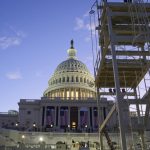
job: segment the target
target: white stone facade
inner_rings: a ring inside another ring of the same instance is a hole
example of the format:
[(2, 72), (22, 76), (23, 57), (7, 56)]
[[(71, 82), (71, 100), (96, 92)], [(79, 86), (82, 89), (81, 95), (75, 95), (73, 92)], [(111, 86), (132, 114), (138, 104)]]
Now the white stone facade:
[[(65, 132), (70, 131), (83, 132), (81, 131), (93, 132), (98, 130), (98, 120), (97, 101), (94, 99), (90, 98), (86, 100), (75, 100), (69, 99), (63, 100), (59, 98), (52, 99), (46, 98), (48, 97), (44, 97), (40, 100), (31, 100), (21, 99), (19, 103), (19, 118), (20, 128), (24, 128), (26, 130), (34, 130), (33, 124), (36, 124), (36, 130), (45, 131), (61, 131)], [(107, 101), (107, 99), (102, 99), (99, 108), (100, 106), (100, 117), (103, 121), (104, 117), (104, 110), (106, 114), (111, 108), (113, 104), (113, 102), (111, 101)], [(114, 127), (116, 123), (116, 119), (115, 114), (109, 126), (110, 128)], [(83, 118), (83, 116), (85, 112), (85, 116)]]

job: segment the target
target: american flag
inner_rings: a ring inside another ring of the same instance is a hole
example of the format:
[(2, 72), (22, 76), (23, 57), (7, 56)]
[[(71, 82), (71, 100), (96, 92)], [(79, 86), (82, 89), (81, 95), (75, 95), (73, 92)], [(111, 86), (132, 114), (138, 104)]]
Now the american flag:
[(60, 112), (60, 125), (63, 126), (67, 126), (68, 124), (68, 109), (61, 109)]
[(88, 111), (80, 111), (80, 120), (81, 126), (85, 127), (83, 126), (88, 125)]
[(54, 109), (48, 109), (47, 112), (46, 117), (47, 115), (46, 120), (46, 124), (49, 125), (54, 124), (55, 113)]

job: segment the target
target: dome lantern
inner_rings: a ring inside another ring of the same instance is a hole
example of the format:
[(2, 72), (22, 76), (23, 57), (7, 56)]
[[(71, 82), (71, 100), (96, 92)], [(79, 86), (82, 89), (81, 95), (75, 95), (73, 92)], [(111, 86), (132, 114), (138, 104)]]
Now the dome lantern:
[(72, 59), (76, 59), (76, 52), (77, 52), (75, 48), (74, 50), (74, 41), (72, 39), (70, 43), (71, 45), (70, 49), (67, 50), (69, 60), (71, 57)]

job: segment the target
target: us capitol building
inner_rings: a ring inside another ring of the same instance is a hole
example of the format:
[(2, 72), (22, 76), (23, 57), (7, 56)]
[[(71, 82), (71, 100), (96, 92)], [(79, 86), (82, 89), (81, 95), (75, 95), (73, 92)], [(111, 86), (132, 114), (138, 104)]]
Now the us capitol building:
[[(18, 102), (19, 108), (19, 112), (15, 116), (13, 112), (6, 114), (0, 114), (0, 122), (1, 126), (11, 128), (15, 126), (17, 121), (17, 126), (22, 130), (29, 131), (33, 131), (33, 129), (39, 131), (53, 131), (64, 132), (69, 131), (80, 132), (84, 131), (93, 132), (98, 130), (98, 106), (99, 104), (100, 115), (99, 120), (104, 119), (104, 117), (111, 108), (114, 102), (109, 101), (105, 98), (101, 99), (101, 101), (98, 105), (96, 98), (96, 90), (94, 84), (94, 77), (93, 77), (84, 63), (77, 59), (76, 54), (77, 50), (74, 47), (73, 40), (71, 40), (71, 47), (67, 50), (68, 58), (64, 61), (58, 65), (54, 73), (48, 82), (48, 88), (44, 91), (42, 99), (21, 99), (19, 103)], [(109, 125), (110, 128), (114, 127), (116, 122), (116, 116), (115, 114), (112, 120), (111, 118), (111, 123)]]

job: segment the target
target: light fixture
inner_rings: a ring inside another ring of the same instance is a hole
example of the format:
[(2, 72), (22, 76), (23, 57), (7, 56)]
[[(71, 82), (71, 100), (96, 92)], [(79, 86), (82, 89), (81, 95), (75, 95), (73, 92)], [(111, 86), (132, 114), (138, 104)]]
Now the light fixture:
[(25, 137), (25, 135), (22, 135), (22, 139), (26, 138)]
[(34, 127), (36, 127), (36, 123), (34, 121), (33, 126)]
[(19, 124), (19, 122), (16, 122), (15, 126), (17, 127)]
[(72, 126), (73, 124), (75, 127), (76, 123), (77, 122), (72, 122)]
[(89, 13), (90, 14), (96, 13), (95, 12), (95, 11), (91, 9)]
[(43, 137), (40, 137), (39, 140), (41, 143), (43, 141)]

